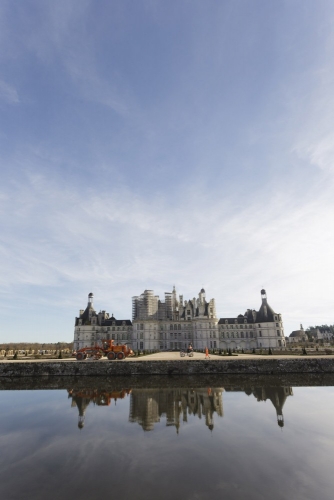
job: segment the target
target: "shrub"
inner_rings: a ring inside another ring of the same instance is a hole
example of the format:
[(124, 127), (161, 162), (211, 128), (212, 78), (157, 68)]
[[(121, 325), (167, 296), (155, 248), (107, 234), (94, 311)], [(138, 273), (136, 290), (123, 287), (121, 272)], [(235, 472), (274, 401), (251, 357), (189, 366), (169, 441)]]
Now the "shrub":
[(14, 360), (17, 360), (18, 358), (17, 352), (16, 350), (12, 359)]
[(271, 348), (269, 348), (268, 355), (272, 355), (273, 353)]

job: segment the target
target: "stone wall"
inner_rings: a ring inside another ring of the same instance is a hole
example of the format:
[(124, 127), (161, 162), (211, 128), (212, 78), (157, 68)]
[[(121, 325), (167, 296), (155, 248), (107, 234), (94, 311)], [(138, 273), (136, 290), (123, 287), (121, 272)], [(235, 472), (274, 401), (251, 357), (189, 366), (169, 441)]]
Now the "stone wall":
[(289, 359), (254, 359), (208, 360), (194, 360), (190, 362), (174, 361), (146, 361), (117, 362), (85, 361), (79, 362), (75, 360), (71, 361), (59, 360), (44, 362), (17, 361), (0, 363), (0, 378), (60, 376), (65, 377), (102, 376), (106, 377), (111, 376), (164, 375), (195, 375), (228, 374), (278, 375), (292, 373), (301, 374), (305, 373), (326, 374), (334, 374), (334, 358), (303, 358)]

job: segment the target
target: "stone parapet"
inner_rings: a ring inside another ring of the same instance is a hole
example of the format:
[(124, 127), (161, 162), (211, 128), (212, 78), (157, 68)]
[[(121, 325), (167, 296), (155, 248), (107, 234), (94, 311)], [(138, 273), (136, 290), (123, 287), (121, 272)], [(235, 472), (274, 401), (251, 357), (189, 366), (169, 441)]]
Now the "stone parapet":
[(244, 359), (240, 358), (228, 360), (194, 360), (190, 362), (174, 361), (163, 361), (151, 360), (126, 362), (126, 361), (113, 362), (101, 361), (92, 362), (86, 361), (79, 362), (74, 360), (70, 361), (59, 360), (44, 362), (31, 362), (27, 361), (5, 362), (0, 363), (0, 378), (27, 377), (74, 377), (99, 376), (103, 377), (116, 376), (169, 375), (206, 375), (223, 374), (232, 375), (237, 374), (268, 375), (279, 375), (291, 373), (300, 374), (334, 374), (334, 358), (308, 358), (281, 359)]

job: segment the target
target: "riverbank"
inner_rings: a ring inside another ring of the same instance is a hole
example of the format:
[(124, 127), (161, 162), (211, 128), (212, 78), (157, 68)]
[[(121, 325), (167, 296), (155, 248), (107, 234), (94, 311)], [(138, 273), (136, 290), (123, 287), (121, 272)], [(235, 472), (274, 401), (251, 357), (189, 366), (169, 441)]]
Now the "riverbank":
[(228, 356), (212, 356), (209, 360), (203, 359), (203, 354), (199, 354), (193, 358), (181, 358), (175, 353), (157, 353), (140, 359), (129, 358), (123, 361), (109, 361), (105, 359), (98, 361), (87, 360), (78, 362), (74, 359), (60, 360), (0, 361), (0, 378), (29, 377), (74, 377), (99, 376), (103, 377), (114, 376), (168, 375), (205, 375), (224, 374), (231, 375), (236, 374), (241, 375), (245, 374), (256, 375), (279, 375), (291, 373), (300, 374), (334, 374), (334, 356), (298, 356), (294, 357), (274, 356), (254, 356), (250, 355)]

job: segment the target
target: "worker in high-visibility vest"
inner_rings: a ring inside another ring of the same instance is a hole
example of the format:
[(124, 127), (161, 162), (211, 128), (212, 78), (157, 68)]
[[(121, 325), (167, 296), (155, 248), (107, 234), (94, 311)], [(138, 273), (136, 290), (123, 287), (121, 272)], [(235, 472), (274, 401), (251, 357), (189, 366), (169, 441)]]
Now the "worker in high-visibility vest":
[(210, 359), (208, 347), (205, 347), (205, 359)]

